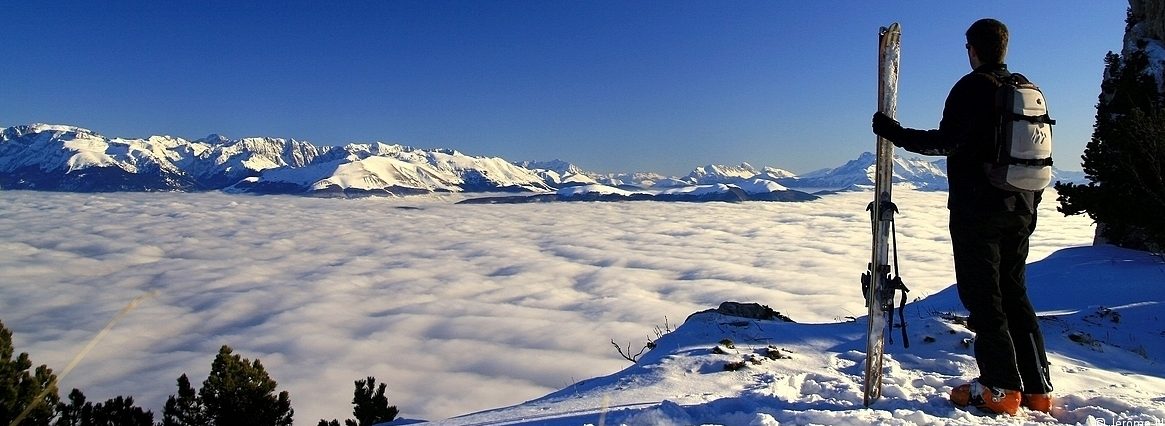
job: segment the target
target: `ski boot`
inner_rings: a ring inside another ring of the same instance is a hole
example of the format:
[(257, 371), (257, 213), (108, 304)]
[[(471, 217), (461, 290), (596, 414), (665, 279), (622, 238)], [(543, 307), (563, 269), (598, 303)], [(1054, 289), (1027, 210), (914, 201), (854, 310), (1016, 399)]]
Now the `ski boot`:
[(953, 404), (960, 407), (973, 406), (993, 413), (1015, 415), (1018, 411), (1021, 404), (1022, 397), (1019, 391), (984, 386), (975, 380), (971, 382), (955, 387), (951, 392), (950, 398)]

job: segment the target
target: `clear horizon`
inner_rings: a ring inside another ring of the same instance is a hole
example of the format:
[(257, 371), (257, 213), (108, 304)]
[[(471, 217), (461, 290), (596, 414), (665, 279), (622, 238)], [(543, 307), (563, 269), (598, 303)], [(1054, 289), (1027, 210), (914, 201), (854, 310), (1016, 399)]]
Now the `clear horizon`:
[(338, 5), (308, 2), (258, 3), (206, 2), (40, 3), (9, 6), (0, 51), (8, 59), (0, 68), (0, 127), (41, 122), (74, 125), (119, 137), (175, 136), (193, 140), (215, 132), (234, 138), (261, 136), (303, 140), (322, 145), (380, 141), (424, 148), (445, 148), (515, 161), (563, 159), (595, 172), (649, 171), (680, 176), (703, 164), (771, 166), (802, 173), (837, 165), (874, 146), (868, 120), (876, 106), (876, 29), (897, 20), (904, 27), (899, 119), (908, 127), (935, 128), (949, 87), (968, 70), (962, 31), (976, 19), (991, 16), (1006, 22), (1011, 32), (1010, 67), (1043, 87), (1056, 119), (1056, 163), (1063, 170), (1079, 170), (1079, 158), (1091, 135), (1105, 52), (1121, 50), (1127, 3), (1080, 1), (1038, 1), (1019, 9), (1004, 0), (951, 5), (912, 1), (893, 5), (747, 2), (722, 5), (694, 2), (361, 2)]

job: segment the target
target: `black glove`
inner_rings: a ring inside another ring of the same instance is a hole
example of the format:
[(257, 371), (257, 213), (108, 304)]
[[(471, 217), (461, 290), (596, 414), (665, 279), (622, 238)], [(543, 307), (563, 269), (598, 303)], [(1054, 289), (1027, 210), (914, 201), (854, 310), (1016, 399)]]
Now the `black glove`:
[(893, 142), (900, 138), (903, 128), (900, 123), (896, 120), (879, 111), (874, 113), (872, 121), (872, 129), (875, 134)]

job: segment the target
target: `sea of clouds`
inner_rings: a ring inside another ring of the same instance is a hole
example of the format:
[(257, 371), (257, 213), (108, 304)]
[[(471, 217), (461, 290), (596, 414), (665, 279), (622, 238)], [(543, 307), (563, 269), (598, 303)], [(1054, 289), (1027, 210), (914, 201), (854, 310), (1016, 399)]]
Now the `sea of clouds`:
[[(664, 323), (679, 324), (689, 314), (732, 300), (764, 303), (800, 322), (831, 322), (865, 314), (859, 283), (870, 253), (869, 192), (840, 193), (811, 202), (679, 203), (646, 202), (455, 205), (456, 198), (320, 199), (289, 196), (244, 196), (215, 193), (135, 193), (89, 194), (3, 191), (0, 198), (0, 319), (13, 331), (17, 350), (59, 371), (131, 300), (146, 295), (61, 383), (62, 394), (77, 386), (93, 401), (129, 394), (159, 418), (164, 398), (176, 392), (176, 378), (186, 372), (197, 385), (205, 378), (217, 349), (225, 343), (247, 358), (259, 358), (282, 389), (290, 392), (298, 424), (351, 416), (352, 381), (371, 375), (388, 384), (390, 401), (405, 417), (437, 419), (525, 401), (591, 377), (612, 373), (630, 364), (615, 353), (611, 340), (638, 348)], [(936, 293), (954, 282), (944, 192), (897, 191), (900, 270), (914, 298)], [(1045, 198), (1029, 261), (1038, 260), (1061, 248), (1091, 244), (1093, 229), (1089, 218), (1060, 216), (1051, 192)]]

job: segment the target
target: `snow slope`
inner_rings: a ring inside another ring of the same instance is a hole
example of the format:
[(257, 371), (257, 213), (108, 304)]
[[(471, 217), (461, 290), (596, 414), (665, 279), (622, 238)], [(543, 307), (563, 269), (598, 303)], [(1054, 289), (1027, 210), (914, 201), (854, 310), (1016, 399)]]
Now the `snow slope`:
[(953, 408), (946, 396), (953, 386), (974, 378), (976, 369), (970, 349), (962, 342), (974, 336), (957, 320), (962, 313), (953, 287), (907, 306), (910, 349), (889, 345), (883, 397), (869, 408), (863, 407), (861, 386), (865, 329), (864, 319), (843, 323), (803, 324), (735, 317), (711, 310), (693, 314), (679, 328), (657, 340), (655, 348), (641, 357), (636, 365), (608, 376), (584, 380), (559, 391), (520, 405), (434, 422), (438, 425), (570, 425), (595, 424), (664, 425), (716, 424), (737, 425), (814, 424), (843, 425), (896, 424), (900, 425), (1053, 423), (1074, 424), (1161, 424), (1165, 419), (1165, 325), (1159, 321), (1165, 314), (1165, 262), (1159, 256), (1107, 246), (1065, 249), (1029, 266), (1029, 291), (1040, 295), (1041, 318), (1050, 356), (1056, 398), (1050, 415), (1026, 410), (1014, 417)]

